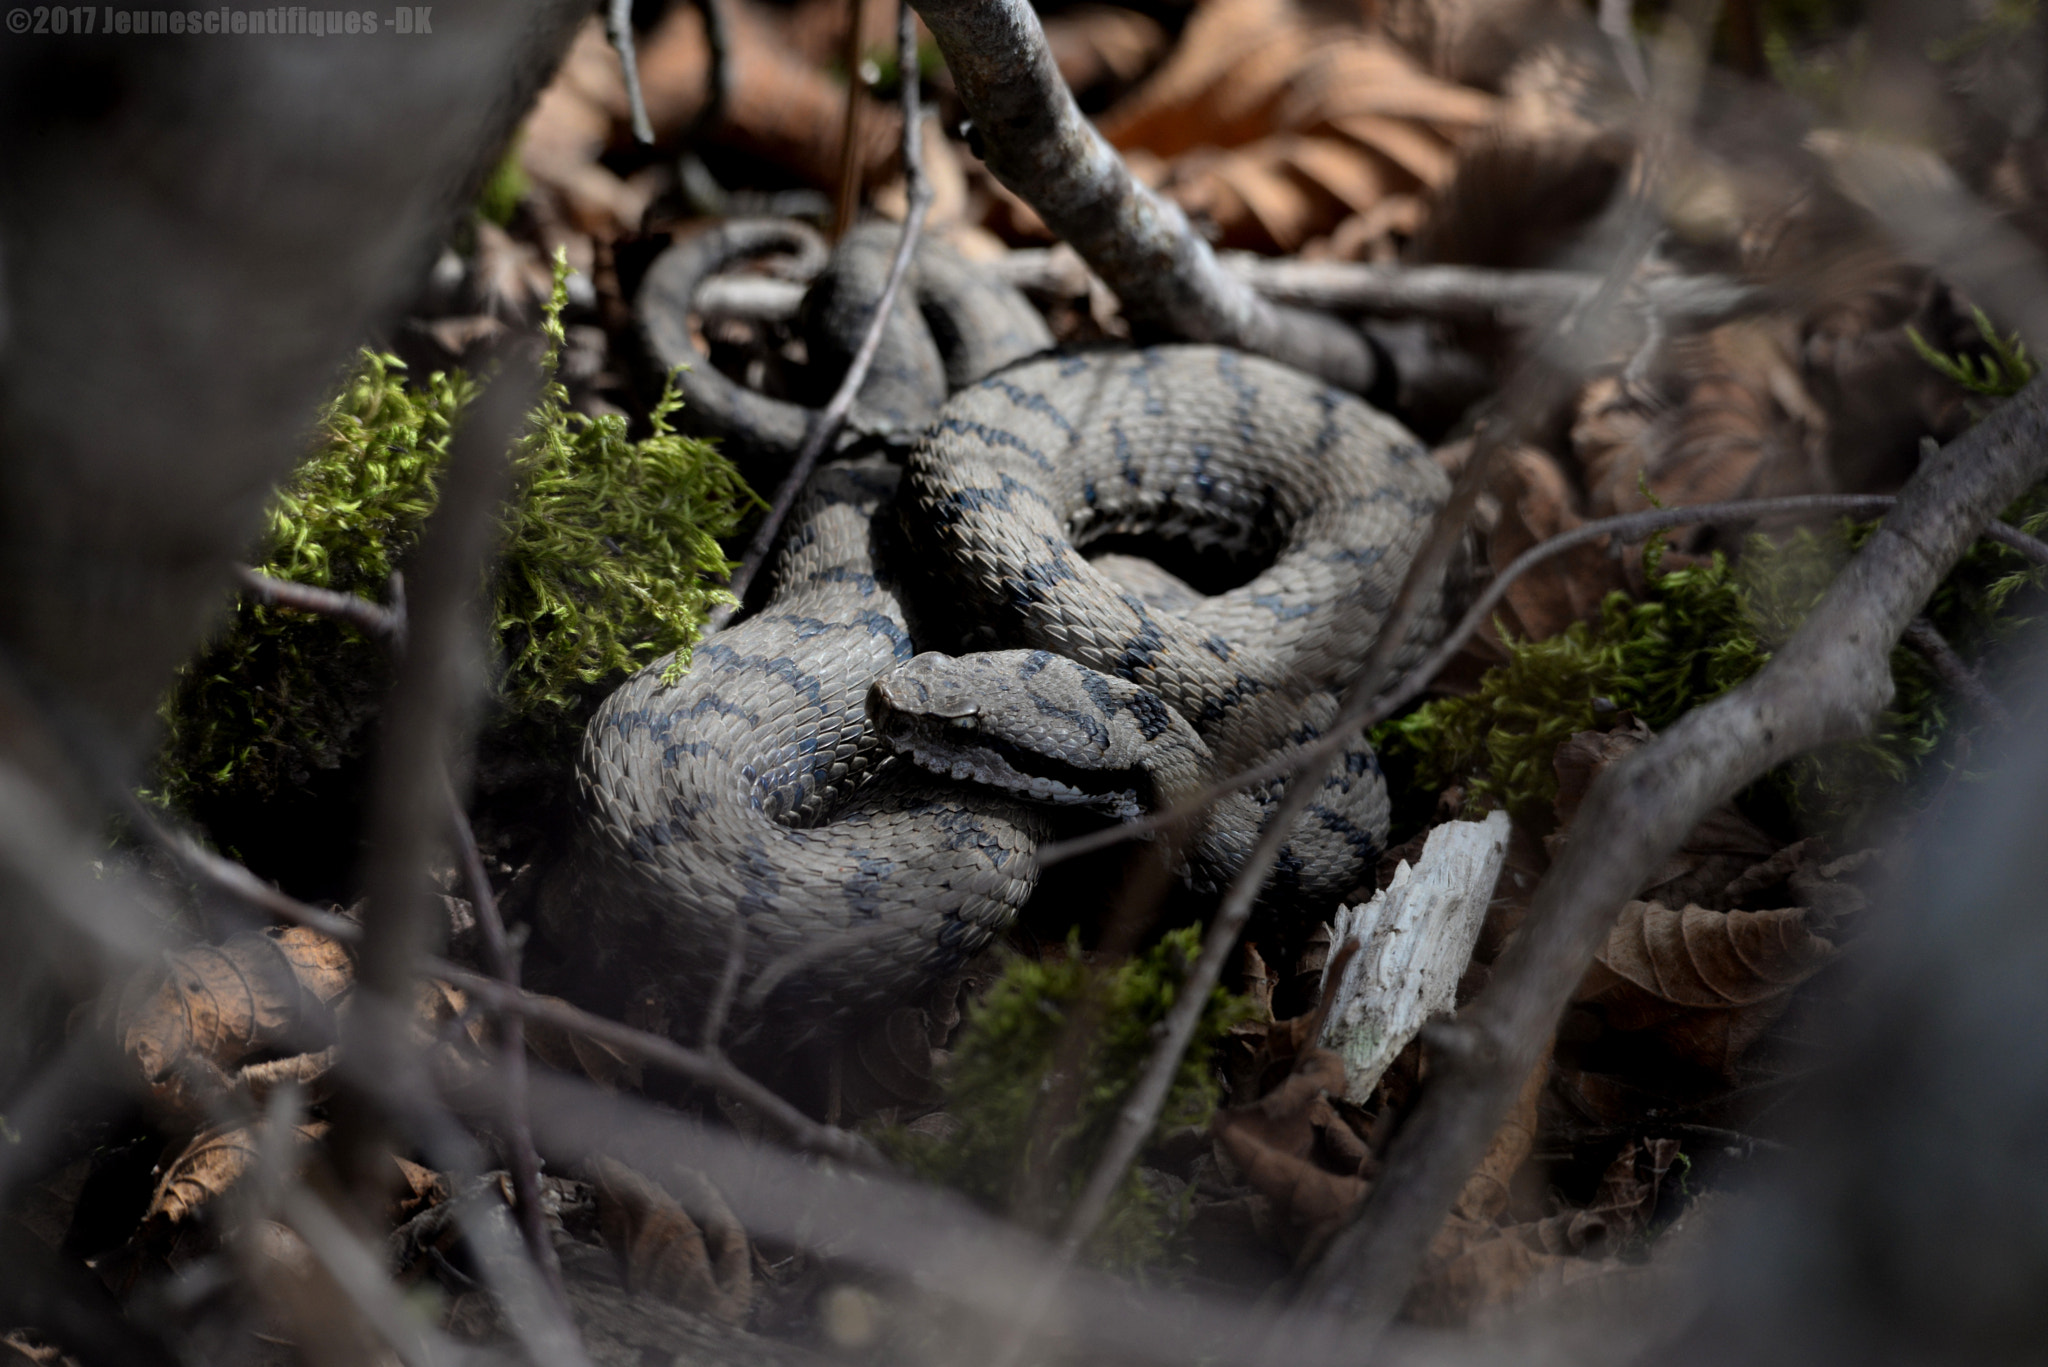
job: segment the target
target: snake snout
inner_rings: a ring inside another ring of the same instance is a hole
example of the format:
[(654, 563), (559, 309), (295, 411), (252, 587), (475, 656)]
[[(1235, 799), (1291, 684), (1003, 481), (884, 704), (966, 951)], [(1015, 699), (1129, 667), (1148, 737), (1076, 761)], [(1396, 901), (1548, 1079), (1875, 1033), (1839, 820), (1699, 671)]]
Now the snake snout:
[(982, 711), (982, 700), (973, 676), (962, 677), (963, 662), (938, 652), (925, 652), (905, 661), (874, 681), (869, 690), (869, 714), (878, 721), (890, 715), (920, 717), (933, 722), (944, 722), (962, 729), (973, 729)]

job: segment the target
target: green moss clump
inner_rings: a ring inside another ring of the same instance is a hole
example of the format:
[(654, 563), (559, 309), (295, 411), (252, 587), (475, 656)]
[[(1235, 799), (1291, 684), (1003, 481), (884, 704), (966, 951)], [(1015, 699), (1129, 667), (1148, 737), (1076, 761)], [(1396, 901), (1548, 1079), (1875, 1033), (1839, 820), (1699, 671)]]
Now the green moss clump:
[(531, 191), (531, 183), (523, 168), (521, 157), (523, 135), (515, 138), (480, 190), (475, 208), (480, 217), (501, 227), (509, 226), (520, 202)]
[[(949, 1111), (961, 1128), (946, 1141), (919, 1141), (899, 1134), (891, 1142), (907, 1163), (926, 1176), (1000, 1209), (1020, 1190), (1043, 1185), (1065, 1203), (1076, 1195), (1115, 1127), (1118, 1109), (1136, 1083), (1201, 946), (1199, 927), (1172, 931), (1151, 949), (1107, 973), (1087, 965), (1074, 942), (1061, 960), (1014, 962), (975, 1008), (947, 1071)], [(1207, 1122), (1220, 1095), (1209, 1057), (1229, 1027), (1251, 1015), (1249, 1001), (1215, 988), (1159, 1117), (1157, 1133)], [(1134, 1268), (1156, 1263), (1164, 1253), (1167, 1210), (1133, 1173), (1127, 1176), (1088, 1251), (1103, 1265)], [(1053, 1075), (1068, 1022), (1092, 1000), (1100, 1018), (1076, 1079), (1062, 1087)], [(1040, 1127), (1039, 1108), (1057, 1093), (1078, 1096), (1071, 1120), (1039, 1151), (1026, 1152)], [(1053, 1182), (1033, 1181), (1033, 1172), (1062, 1174)]]
[[(1573, 733), (1605, 726), (1614, 714), (1627, 709), (1657, 730), (1746, 680), (1763, 667), (1824, 594), (1835, 573), (1876, 524), (1845, 523), (1828, 534), (1799, 533), (1781, 545), (1759, 535), (1748, 540), (1738, 566), (1717, 554), (1701, 565), (1663, 572), (1656, 540), (1644, 552), (1648, 591), (1640, 603), (1618, 592), (1609, 596), (1597, 621), (1581, 622), (1544, 641), (1508, 641), (1509, 661), (1485, 674), (1474, 695), (1432, 701), (1376, 728), (1373, 741), (1390, 757), (1390, 772), (1410, 772), (1429, 793), (1452, 781), (1466, 784), (1469, 801), (1538, 819), (1556, 797), (1555, 749)], [(1901, 646), (1891, 659), (1896, 695), (1871, 738), (1801, 756), (1774, 773), (1770, 782), (1780, 802), (1800, 820), (1822, 829), (1848, 828), (1926, 768), (1949, 728), (1950, 715), (1940, 682), (1919, 655)], [(2005, 547), (1981, 540), (1939, 589), (1927, 611), (1932, 622), (1967, 656), (1989, 649), (2028, 619), (2013, 609), (2013, 594), (2042, 585), (2042, 574)], [(2048, 522), (2048, 494), (2036, 490), (2006, 515), (2031, 530)]]
[[(651, 413), (651, 434), (635, 441), (623, 417), (576, 414), (554, 372), (562, 340), (567, 267), (558, 260), (554, 295), (546, 314), (548, 384), (514, 455), (517, 494), (504, 511), (502, 553), (493, 577), (493, 631), (500, 658), (497, 725), (519, 728), (529, 745), (552, 745), (572, 736), (603, 689), (615, 677), (671, 650), (688, 652), (731, 567), (719, 545), (757, 501), (715, 447), (674, 433), (668, 422), (681, 403), (671, 385)], [(381, 647), (330, 620), (243, 603), (217, 640), (187, 668), (163, 711), (169, 734), (159, 762), (159, 796), (182, 805), (201, 795), (265, 797), (361, 755), (391, 675)], [(479, 387), (459, 371), (412, 382), (394, 357), (365, 352), (318, 422), (314, 451), (279, 492), (254, 563), (267, 574), (381, 599), (434, 505), (451, 433)]]

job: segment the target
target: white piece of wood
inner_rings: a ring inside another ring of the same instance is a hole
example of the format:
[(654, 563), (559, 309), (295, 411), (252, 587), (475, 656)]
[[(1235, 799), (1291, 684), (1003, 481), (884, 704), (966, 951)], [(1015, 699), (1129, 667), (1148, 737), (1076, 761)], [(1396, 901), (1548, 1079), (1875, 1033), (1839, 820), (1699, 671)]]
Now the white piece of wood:
[(1324, 983), (1324, 991), (1335, 993), (1319, 1042), (1345, 1059), (1348, 1099), (1364, 1103), (1389, 1064), (1431, 1017), (1453, 1008), (1457, 983), (1467, 967), (1507, 850), (1510, 822), (1505, 812), (1495, 811), (1479, 822), (1447, 822), (1431, 831), (1415, 868), (1402, 860), (1389, 884), (1368, 903), (1339, 908), (1333, 925), (1331, 963), (1343, 945), (1355, 938), (1360, 946), (1337, 984)]

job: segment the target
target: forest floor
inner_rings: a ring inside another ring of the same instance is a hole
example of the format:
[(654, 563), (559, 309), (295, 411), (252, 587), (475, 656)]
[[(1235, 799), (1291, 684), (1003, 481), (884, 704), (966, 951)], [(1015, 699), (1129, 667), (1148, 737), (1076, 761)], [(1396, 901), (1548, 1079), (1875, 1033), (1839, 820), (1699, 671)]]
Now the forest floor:
[[(1897, 495), (1931, 449), (1957, 441), (2034, 371), (1990, 299), (1890, 232), (1840, 130), (1863, 126), (1855, 69), (1885, 32), (1855, 4), (1727, 3), (1675, 117), (1662, 101), (1685, 11), (1560, 0), (1151, 0), (1043, 6), (1044, 30), (1067, 86), (1140, 180), (1179, 206), (1234, 270), (1246, 255), (1310, 266), (1292, 296), (1358, 323), (1394, 376), (1373, 392), (1454, 477), (1477, 465), (1473, 593), (1540, 544), (1604, 519), (1735, 500)], [(485, 719), (469, 812), (477, 844), (437, 870), (446, 947), (409, 1028), (449, 1096), (470, 1096), (490, 1152), (455, 1143), (397, 1158), (376, 1228), (419, 1361), (450, 1340), (504, 1341), (563, 1362), (516, 1293), (567, 1297), (591, 1360), (958, 1360), (1006, 1334), (924, 1281), (954, 1236), (808, 1177), (876, 1166), (944, 1182), (1029, 1237), (1060, 1231), (1199, 953), (1200, 928), (1113, 934), (1123, 848), (1051, 871), (1015, 928), (926, 999), (753, 1079), (646, 1003), (578, 1002), (626, 1024), (608, 1037), (555, 996), (524, 1012), (533, 1117), (492, 1112), (508, 1067), (490, 979), (524, 948), (523, 985), (574, 996), (552, 946), (525, 923), (571, 817), (579, 729), (645, 641), (573, 678), (518, 654), (541, 609), (499, 603), (500, 656), (526, 691)], [(2041, 568), (2025, 550), (1981, 540), (1946, 577), (1890, 660), (1897, 691), (1870, 736), (1795, 756), (1716, 804), (1623, 906), (1398, 1301), (1403, 1323), (1447, 1330), (1645, 1294), (1748, 1173), (1801, 1140), (1788, 1118), (1853, 981), (1856, 943), (1911, 831), (1988, 773), (2026, 710), (1995, 692), (2041, 606)], [(252, 1177), (278, 1148), (334, 1146), (354, 1085), (332, 1070), (356, 982), (374, 731), (393, 669), (376, 610), (340, 625), (250, 592), (236, 648), (188, 682), (156, 792), (205, 844), (126, 842), (111, 856), (163, 886), (190, 944), (78, 1025), (139, 1069), (141, 1101), (77, 1131), (70, 1155), (13, 1203), (12, 1220), (212, 1361), (372, 1361), (380, 1293), (347, 1283), (300, 1215), (257, 1216)], [(318, 464), (410, 451), (431, 475), (475, 373), (516, 339), (557, 334), (551, 421), (569, 461), (673, 461), (704, 544), (676, 540), (659, 613), (631, 630), (687, 646), (720, 585), (760, 515), (714, 457), (654, 425), (663, 384), (635, 300), (661, 253), (731, 218), (906, 217), (894, 8), (839, 0), (722, 0), (635, 7), (637, 77), (652, 140), (640, 141), (621, 58), (593, 17), (401, 324), (324, 420)], [(1343, 900), (1391, 915), (1439, 829), (1506, 814), (1482, 885), (1445, 894), (1466, 912), (1432, 988), (1436, 1020), (1480, 998), (1563, 851), (1610, 838), (1577, 819), (1599, 775), (1766, 668), (1870, 536), (1878, 506), (1797, 508), (1656, 530), (1629, 523), (1515, 574), (1477, 628), (1372, 731), (1395, 811), (1379, 869)], [(1340, 1244), (1449, 1047), (1417, 1016), (1362, 1075), (1329, 995), (1353, 961), (1344, 925), (1287, 924), (1267, 911), (1234, 949), (1181, 1079), (1080, 1256), (1146, 1308), (1153, 1293), (1279, 1304)], [(1116, 295), (983, 165), (938, 47), (922, 29), (924, 236), (1021, 285), (1063, 347), (1117, 346), (1134, 333)], [(2036, 243), (2048, 243), (2042, 140), (2008, 111), (2043, 36), (2032, 7), (1961, 7), (1929, 60), (1924, 163)], [(1499, 400), (1554, 317), (1509, 299), (1545, 271), (1593, 282), (1620, 270), (1640, 302), (1659, 280), (1725, 285), (1741, 302), (1701, 316), (1645, 306), (1498, 439)], [(692, 337), (732, 380), (781, 396), (819, 393), (790, 303), (790, 258), (766, 258), (702, 295)], [(308, 484), (297, 517), (327, 558), (257, 557), (264, 571), (379, 598), (432, 500), (371, 528), (362, 488)], [(549, 1119), (591, 1097), (644, 1098), (701, 1138), (700, 1163), (650, 1140), (608, 1151)], [(253, 680), (296, 649), (346, 661), (310, 713), (264, 713)], [(1085, 1064), (1021, 1016), (1099, 1013), (1115, 1003)], [(1040, 1354), (1131, 1359), (1094, 1307)], [(48, 1324), (0, 1340), (0, 1360), (68, 1361), (78, 1347)], [(525, 1233), (539, 1277), (494, 1265), (479, 1223)], [(1362, 297), (1434, 266), (1450, 294), (1394, 306)], [(1094, 1090), (1051, 1118), (1034, 1098), (1071, 1073)], [(258, 931), (221, 907), (251, 898), (301, 925)], [(544, 537), (553, 512), (526, 514), (533, 565), (570, 553)], [(2048, 499), (2030, 492), (2004, 516), (2029, 535), (2048, 519)], [(1162, 1359), (1194, 1360), (1190, 1328), (1161, 1338)], [(201, 1272), (253, 1286), (224, 1309)], [(759, 1216), (779, 1180), (806, 1211)], [(336, 1284), (359, 1318), (314, 1303)], [(253, 894), (223, 855), (268, 881)]]

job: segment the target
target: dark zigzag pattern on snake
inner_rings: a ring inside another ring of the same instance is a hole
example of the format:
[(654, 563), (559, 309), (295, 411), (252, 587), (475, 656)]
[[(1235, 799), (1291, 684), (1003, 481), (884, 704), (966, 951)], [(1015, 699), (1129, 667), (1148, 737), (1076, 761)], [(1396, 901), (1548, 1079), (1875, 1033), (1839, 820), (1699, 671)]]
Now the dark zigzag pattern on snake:
[[(591, 723), (579, 771), (584, 802), (575, 875), (552, 901), (554, 922), (670, 984), (705, 993), (727, 960), (735, 915), (743, 920), (744, 981), (792, 953), (804, 962), (739, 1034), (782, 1037), (899, 1001), (963, 961), (1008, 922), (1034, 886), (1031, 853), (1050, 831), (1046, 814), (1013, 798), (943, 781), (892, 755), (866, 720), (869, 686), (913, 651), (901, 578), (914, 565), (927, 612), (953, 614), (1001, 645), (1047, 651), (1136, 684), (1191, 722), (1225, 773), (1316, 737), (1335, 711), (1334, 689), (1362, 660), (1448, 483), (1405, 429), (1357, 400), (1276, 364), (1212, 347), (1173, 347), (1027, 361), (954, 395), (913, 453), (901, 481), (880, 459), (821, 469), (795, 513), (767, 608), (703, 645), (680, 683), (662, 684), (660, 661), (621, 686)], [(1269, 897), (1324, 907), (1368, 872), (1386, 832), (1386, 795), (1375, 758), (1361, 739), (1332, 770), (1278, 866)], [(1175, 613), (1109, 577), (1080, 554), (1094, 537), (1159, 529), (1203, 544), (1281, 546), (1277, 559), (1247, 585)], [(880, 553), (894, 490), (907, 565)], [(1248, 849), (1258, 814), (1284, 790), (1275, 782), (1254, 793), (1238, 844)], [(1105, 688), (1060, 703), (1113, 710)], [(1441, 627), (1430, 613), (1406, 653), (1412, 657)]]

